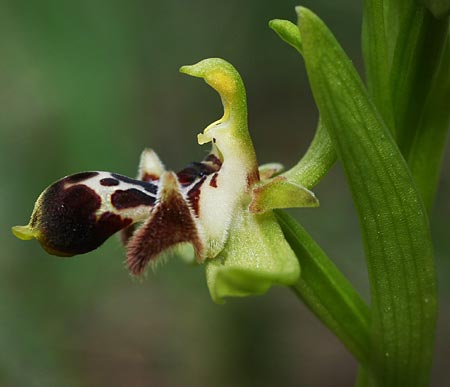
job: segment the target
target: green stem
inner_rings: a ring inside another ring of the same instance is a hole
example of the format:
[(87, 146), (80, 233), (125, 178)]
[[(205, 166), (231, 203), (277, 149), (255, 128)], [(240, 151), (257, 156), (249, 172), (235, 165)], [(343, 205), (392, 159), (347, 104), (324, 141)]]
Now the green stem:
[(284, 212), (277, 210), (275, 212), (286, 239), (297, 256), (302, 269), (302, 273), (298, 281), (292, 288), (297, 295), (307, 306), (340, 340), (361, 363), (366, 363), (369, 357), (370, 340), (369, 335), (369, 308), (349, 282), (307, 232), (294, 219)]

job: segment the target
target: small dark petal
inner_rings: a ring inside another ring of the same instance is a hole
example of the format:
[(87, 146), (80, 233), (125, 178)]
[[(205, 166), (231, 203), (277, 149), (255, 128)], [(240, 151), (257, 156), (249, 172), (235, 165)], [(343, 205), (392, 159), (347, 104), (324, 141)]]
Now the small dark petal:
[(64, 180), (69, 183), (73, 184), (74, 183), (78, 183), (98, 175), (100, 173), (96, 172), (83, 172), (68, 176), (67, 176)]
[(115, 208), (120, 209), (132, 208), (137, 207), (141, 205), (150, 206), (154, 205), (156, 198), (145, 193), (137, 189), (132, 188), (127, 190), (118, 190), (113, 193), (111, 197), (111, 202)]

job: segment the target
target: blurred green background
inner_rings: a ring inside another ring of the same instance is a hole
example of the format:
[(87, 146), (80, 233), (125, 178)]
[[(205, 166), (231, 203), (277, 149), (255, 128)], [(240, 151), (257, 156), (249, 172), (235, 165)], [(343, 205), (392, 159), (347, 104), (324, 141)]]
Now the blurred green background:
[[(304, 152), (314, 132), (317, 115), (300, 57), (266, 26), (271, 18), (295, 19), (293, 0), (206, 1), (81, 0), (74, 2), (43, 0), (36, 2), (4, 0), (0, 3), (0, 230), (0, 386), (48, 387), (147, 386), (352, 386), (357, 364), (342, 346), (287, 289), (277, 288), (262, 297), (233, 300), (222, 306), (215, 305), (209, 298), (202, 267), (191, 268), (175, 258), (141, 281), (133, 280), (125, 270), (123, 249), (115, 237), (97, 251), (68, 260), (46, 255), (36, 242), (22, 243), (10, 234), (10, 226), (27, 222), (37, 195), (49, 184), (62, 176), (84, 170), (106, 170), (135, 176), (140, 151), (147, 146), (154, 148), (168, 167), (177, 170), (190, 161), (201, 159), (209, 148), (196, 145), (196, 134), (222, 114), (218, 96), (201, 81), (178, 74), (179, 66), (219, 55), (237, 66), (247, 86), (250, 128), (260, 162), (279, 161), (290, 167)], [(293, 212), (368, 300), (368, 285), (357, 221), (341, 170), (338, 165), (316, 189), (322, 207)], [(450, 386), (450, 291), (450, 240), (448, 233), (450, 178), (447, 159), (432, 220), (440, 285), (440, 312), (433, 386)], [(361, 1), (352, 0), (338, 1), (303, 1), (326, 21), (360, 70), (362, 66), (360, 47)]]

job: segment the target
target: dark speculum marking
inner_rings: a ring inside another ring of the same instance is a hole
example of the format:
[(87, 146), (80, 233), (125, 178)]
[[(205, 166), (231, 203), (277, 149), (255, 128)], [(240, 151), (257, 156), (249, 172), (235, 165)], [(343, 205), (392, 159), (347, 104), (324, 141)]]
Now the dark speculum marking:
[(138, 180), (130, 178), (129, 177), (118, 174), (112, 173), (111, 175), (115, 178), (123, 182), (141, 186), (144, 190), (153, 194), (157, 194), (157, 186), (149, 182), (145, 181)]
[(206, 177), (207, 176), (203, 177), (191, 188), (187, 194), (189, 205), (190, 203), (191, 207), (197, 216), (199, 216), (199, 202), (201, 190), (201, 187), (204, 182), (206, 178)]
[(83, 172), (68, 176), (64, 179), (67, 183), (75, 184), (73, 183), (78, 183), (98, 175), (100, 173), (96, 172)]
[(211, 179), (210, 183), (208, 184), (212, 187), (217, 188), (217, 181), (218, 173), (215, 173)]
[(117, 179), (111, 178), (104, 178), (100, 180), (100, 184), (103, 186), (116, 186), (120, 184), (120, 183)]
[(216, 169), (210, 165), (204, 163), (198, 162), (193, 162), (185, 168), (177, 173), (178, 180), (181, 185), (188, 185), (194, 182), (197, 178), (207, 176), (216, 171)]
[(101, 207), (101, 198), (90, 188), (81, 184), (71, 186), (65, 189), (66, 178), (49, 187), (39, 202), (37, 210), (33, 214), (32, 225), (40, 231), (39, 241), (46, 251), (54, 255), (69, 256), (88, 252), (98, 247), (110, 236), (127, 225), (131, 224), (131, 219), (123, 219), (119, 216), (111, 213), (105, 213), (97, 220), (96, 211)]
[(135, 233), (127, 245), (127, 264), (130, 271), (133, 275), (138, 275), (143, 272), (149, 261), (155, 260), (161, 252), (174, 245), (185, 242), (192, 243), (198, 257), (202, 255), (202, 246), (198, 231), (190, 210), (186, 203), (178, 191), (174, 191), (165, 200), (161, 202), (155, 207), (149, 220), (140, 228)]
[(148, 206), (154, 205), (156, 198), (149, 195), (137, 189), (132, 188), (127, 190), (118, 190), (113, 193), (111, 197), (111, 201), (114, 207), (120, 210), (121, 209), (132, 208), (143, 205)]

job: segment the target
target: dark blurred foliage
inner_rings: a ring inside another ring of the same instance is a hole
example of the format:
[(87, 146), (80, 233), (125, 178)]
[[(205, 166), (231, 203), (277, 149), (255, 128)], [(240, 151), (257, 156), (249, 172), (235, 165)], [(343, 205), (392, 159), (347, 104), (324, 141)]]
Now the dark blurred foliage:
[[(196, 145), (196, 134), (222, 113), (218, 96), (200, 81), (178, 74), (179, 66), (219, 55), (237, 66), (247, 87), (250, 127), (260, 162), (279, 161), (290, 167), (299, 159), (313, 135), (317, 116), (300, 57), (266, 26), (271, 18), (295, 19), (293, 0), (206, 1), (80, 0), (76, 2), (3, 0), (0, 5), (0, 158), (1, 165), (0, 206), (0, 385), (9, 387), (98, 386), (348, 386), (353, 384), (357, 365), (345, 349), (286, 288), (273, 289), (265, 296), (230, 301), (221, 307), (211, 303), (201, 267), (189, 267), (175, 257), (141, 281), (134, 280), (125, 272), (123, 251), (115, 237), (98, 251), (68, 260), (46, 255), (35, 242), (21, 243), (8, 231), (12, 225), (26, 223), (37, 195), (52, 181), (81, 170), (108, 170), (134, 176), (141, 149), (148, 146), (156, 150), (169, 168), (177, 170), (189, 162), (201, 158), (207, 150)], [(368, 299), (368, 286), (357, 221), (341, 170), (337, 166), (316, 189), (322, 207), (293, 212)], [(432, 221), (440, 283), (441, 305), (433, 383), (437, 386), (449, 385), (450, 268), (448, 231), (450, 180), (447, 160)], [(362, 68), (359, 43), (361, 16), (361, 1), (304, 1), (328, 23), (358, 68)]]

